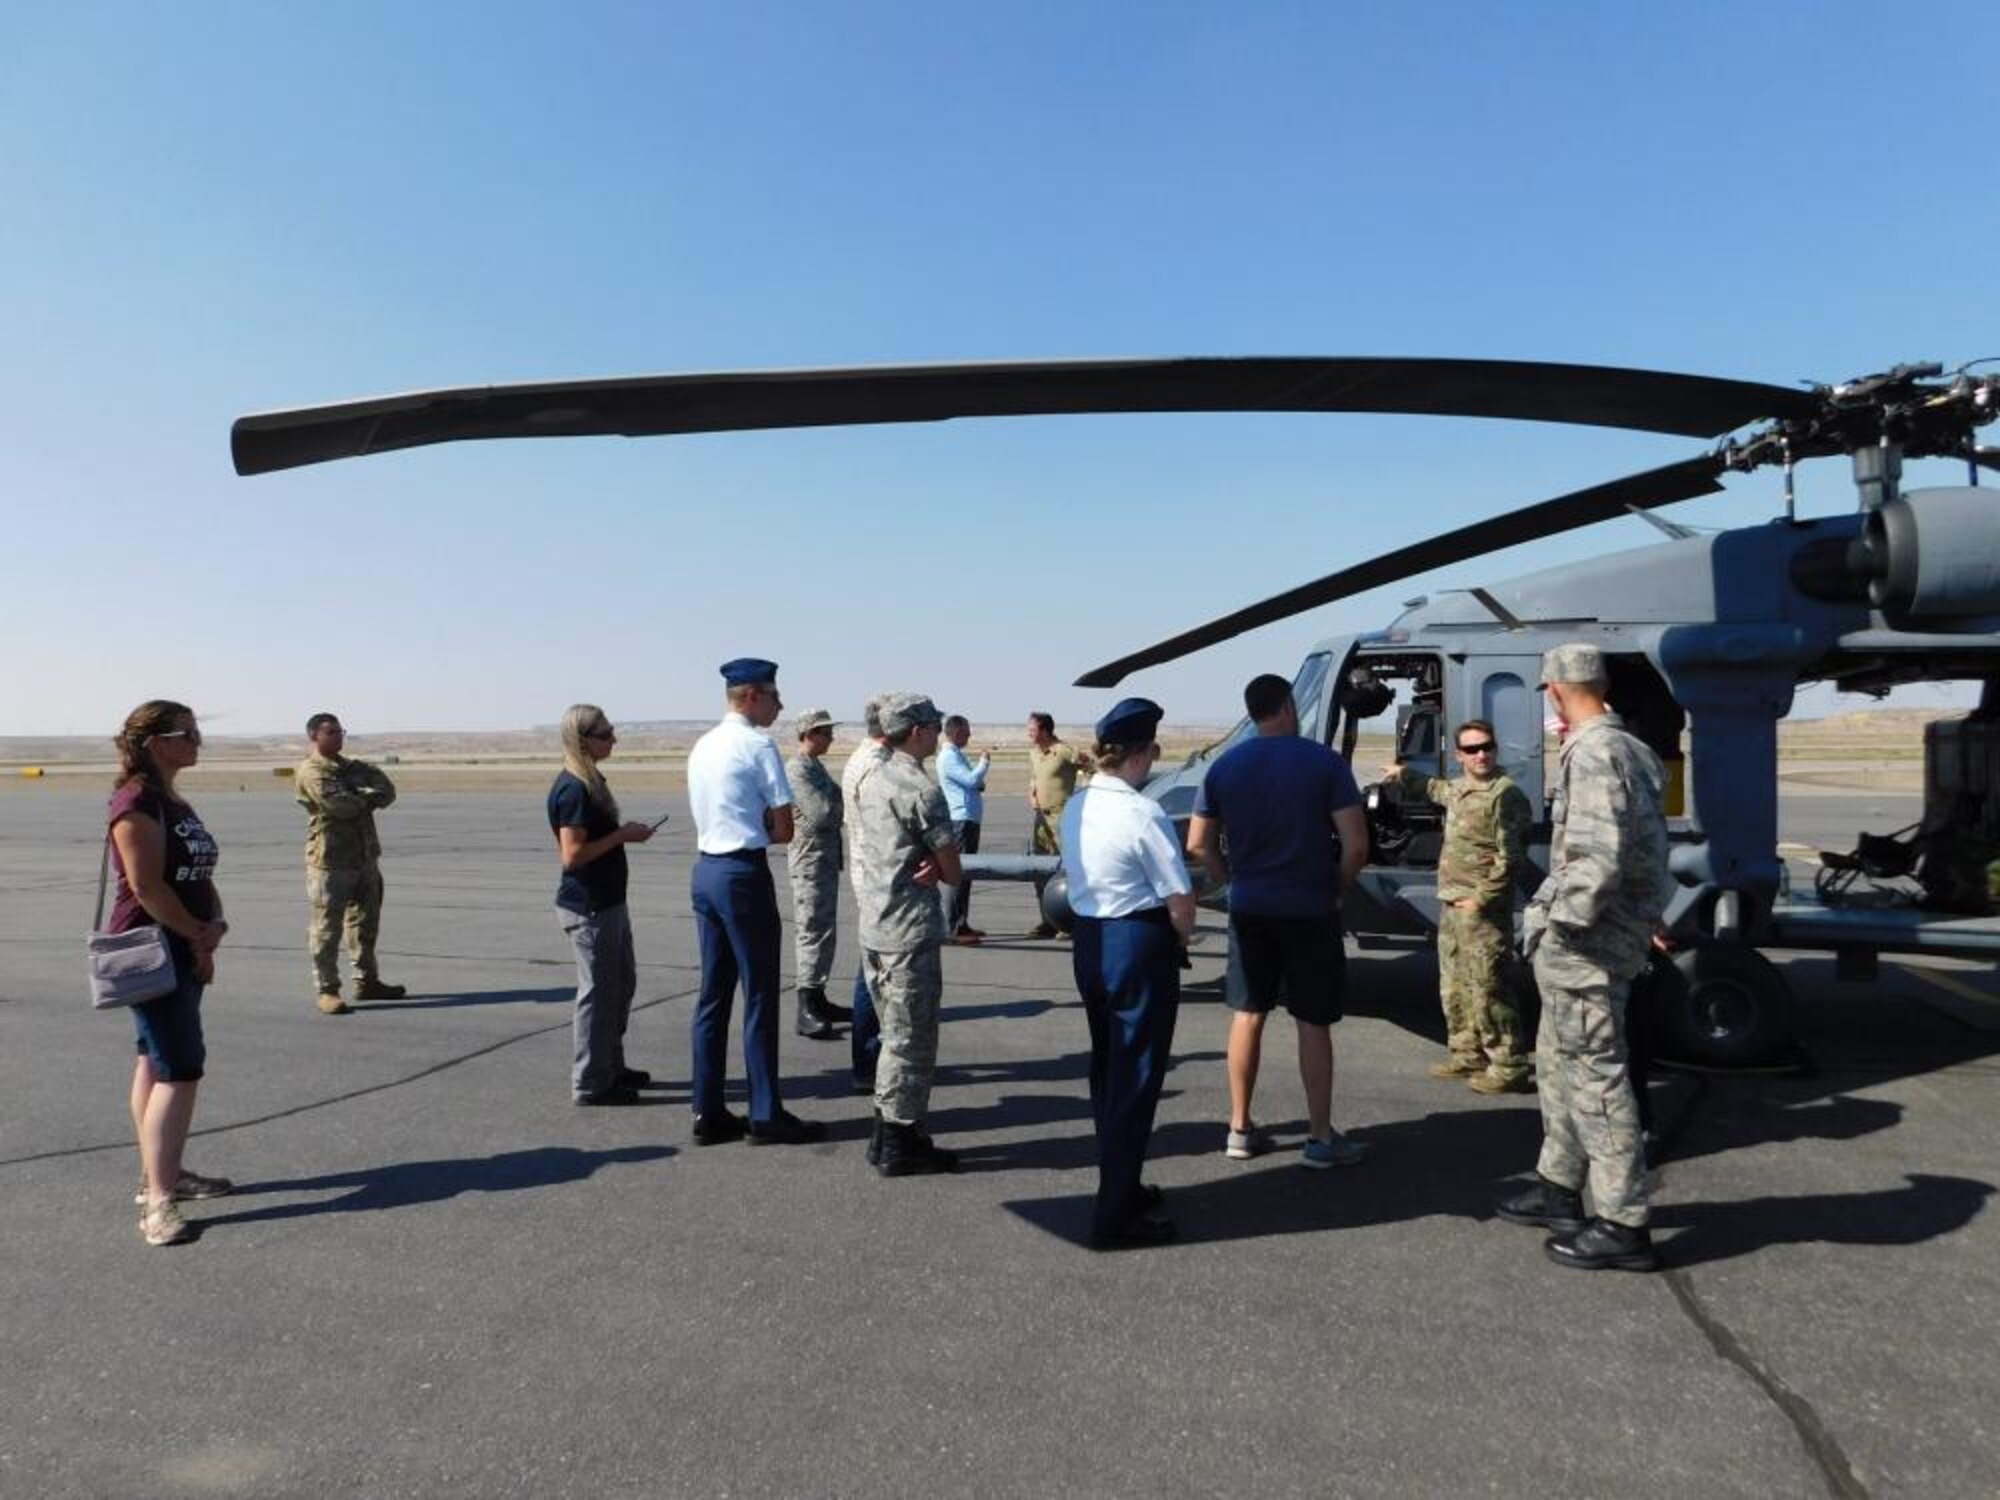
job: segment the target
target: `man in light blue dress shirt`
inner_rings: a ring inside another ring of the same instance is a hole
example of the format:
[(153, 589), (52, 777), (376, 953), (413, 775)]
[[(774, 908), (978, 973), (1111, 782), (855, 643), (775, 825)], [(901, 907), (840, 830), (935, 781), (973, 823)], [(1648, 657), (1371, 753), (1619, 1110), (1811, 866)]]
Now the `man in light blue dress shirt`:
[[(751, 1144), (802, 1144), (824, 1137), (824, 1125), (800, 1121), (781, 1106), (778, 1071), (778, 1003), (781, 927), (767, 849), (789, 843), (794, 832), (793, 799), (777, 747), (762, 731), (774, 722), (783, 705), (775, 684), (776, 663), (741, 657), (722, 666), (730, 711), (690, 751), (686, 778), (699, 849), (692, 880), (692, 902), (700, 942), (701, 986), (692, 1022), (694, 1141), (705, 1146), (749, 1135)], [(729, 1022), (739, 978), (744, 992), (743, 1051), (751, 1101), (747, 1123), (725, 1108), (724, 1089)]]
[[(951, 715), (944, 720), (944, 743), (938, 752), (937, 773), (961, 852), (967, 855), (978, 852), (983, 811), (983, 793), (990, 766), (990, 752), (983, 751), (976, 763), (964, 752), (970, 736), (969, 721), (962, 715)], [(949, 942), (962, 946), (977, 945), (985, 934), (969, 924), (972, 881), (964, 877), (957, 886), (940, 884), (939, 895)]]

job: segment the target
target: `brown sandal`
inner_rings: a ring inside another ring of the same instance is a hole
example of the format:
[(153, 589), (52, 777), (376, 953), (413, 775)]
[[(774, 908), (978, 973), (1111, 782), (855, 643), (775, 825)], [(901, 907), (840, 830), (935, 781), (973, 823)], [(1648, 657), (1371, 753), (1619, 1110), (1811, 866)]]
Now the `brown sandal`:
[(159, 1247), (182, 1244), (195, 1238), (198, 1231), (183, 1218), (177, 1205), (171, 1199), (158, 1203), (148, 1204), (142, 1212), (139, 1224), (140, 1233), (148, 1245)]
[[(184, 1169), (178, 1176), (171, 1194), (173, 1201), (196, 1201), (221, 1197), (233, 1191), (233, 1184), (228, 1178), (208, 1177)], [(144, 1206), (148, 1197), (148, 1186), (143, 1176), (140, 1185), (134, 1196), (134, 1204)]]

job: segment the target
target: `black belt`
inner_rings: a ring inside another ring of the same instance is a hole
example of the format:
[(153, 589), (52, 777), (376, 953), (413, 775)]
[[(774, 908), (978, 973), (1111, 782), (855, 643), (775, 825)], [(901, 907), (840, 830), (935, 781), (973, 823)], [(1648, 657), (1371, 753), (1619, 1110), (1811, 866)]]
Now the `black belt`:
[(720, 853), (701, 851), (700, 858), (726, 860), (747, 863), (767, 863), (767, 850), (759, 848), (737, 850)]

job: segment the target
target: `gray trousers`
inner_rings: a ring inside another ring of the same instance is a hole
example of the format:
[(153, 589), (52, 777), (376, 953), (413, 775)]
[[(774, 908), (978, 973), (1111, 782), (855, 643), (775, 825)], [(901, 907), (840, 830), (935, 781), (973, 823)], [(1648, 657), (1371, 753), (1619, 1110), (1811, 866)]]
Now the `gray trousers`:
[(795, 857), (787, 856), (794, 909), (795, 983), (798, 988), (824, 989), (835, 959), (839, 890), (840, 862), (837, 848), (830, 854), (818, 851)]
[(623, 1038), (636, 988), (636, 962), (628, 907), (621, 905), (588, 915), (557, 907), (558, 920), (574, 946), (577, 968), (577, 985), (573, 1021), (572, 1097), (592, 1096), (612, 1087), (625, 1064)]
[[(939, 883), (937, 890), (944, 919), (947, 939), (962, 927), (970, 925), (970, 912), (973, 881), (964, 877), (957, 886)], [(976, 854), (980, 846), (981, 823), (969, 821), (954, 821), (952, 826), (962, 854)]]

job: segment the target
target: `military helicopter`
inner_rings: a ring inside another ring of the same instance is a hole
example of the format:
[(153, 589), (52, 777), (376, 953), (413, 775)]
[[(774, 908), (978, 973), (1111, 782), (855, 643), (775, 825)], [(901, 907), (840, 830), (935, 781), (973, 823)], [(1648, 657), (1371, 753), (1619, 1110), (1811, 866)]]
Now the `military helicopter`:
[[(1695, 1061), (1744, 1065), (1776, 1054), (1790, 1030), (1786, 985), (1759, 948), (1831, 950), (1843, 978), (1868, 978), (1885, 950), (2000, 957), (1985, 864), (2000, 854), (2000, 517), (1978, 479), (2000, 456), (1974, 439), (2000, 412), (2000, 377), (1915, 363), (1835, 385), (1795, 388), (1665, 372), (1529, 362), (1337, 357), (1007, 363), (724, 373), (444, 390), (242, 417), (231, 434), (240, 475), (447, 441), (507, 437), (663, 434), (1032, 414), (1191, 411), (1402, 412), (1609, 426), (1709, 439), (1713, 446), (1686, 459), (1476, 522), (1337, 571), (1083, 673), (1078, 686), (1112, 687), (1134, 672), (1371, 588), (1599, 521), (1717, 492), (1724, 473), (1781, 467), (1784, 511), (1767, 524), (1704, 534), (1660, 521), (1666, 541), (1412, 603), (1384, 630), (1321, 641), (1293, 679), (1302, 730), (1353, 754), (1361, 724), (1396, 705), (1396, 759), (1442, 775), (1446, 734), (1468, 716), (1494, 722), (1506, 770), (1541, 805), (1545, 730), (1537, 680), (1541, 652), (1567, 640), (1595, 641), (1608, 657), (1612, 703), (1670, 767), (1675, 895), (1664, 920), (1674, 952), (1656, 992), (1664, 1046)], [(1917, 876), (1904, 900), (1794, 899), (1778, 847), (1777, 728), (1803, 682), (1877, 694), (1903, 682), (1980, 681), (1979, 710), (1926, 731), (1925, 819), (1910, 839), (1862, 844), (1848, 873)], [(1439, 812), (1384, 785), (1368, 789), (1372, 860), (1345, 916), (1363, 943), (1433, 933)], [(1800, 519), (1793, 499), (1796, 464), (1833, 455), (1849, 458), (1860, 504), (1852, 515)], [(1185, 819), (1208, 761), (1247, 731), (1246, 725), (1147, 788), (1172, 815)], [(1966, 485), (1903, 491), (1904, 458), (1964, 460)], [(1050, 860), (980, 858), (979, 875), (1048, 875)]]

